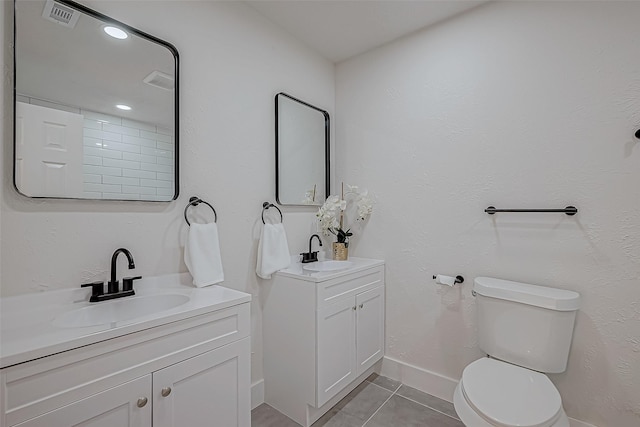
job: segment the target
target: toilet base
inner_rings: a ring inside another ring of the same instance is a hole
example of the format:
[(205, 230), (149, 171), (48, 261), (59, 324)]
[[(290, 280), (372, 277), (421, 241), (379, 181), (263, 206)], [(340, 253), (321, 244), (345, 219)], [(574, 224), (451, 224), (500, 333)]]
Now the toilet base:
[[(478, 414), (475, 411), (467, 402), (462, 392), (460, 383), (458, 383), (454, 392), (454, 408), (460, 419), (466, 427), (496, 427), (487, 421)], [(557, 421), (548, 427), (570, 427), (569, 420), (563, 408), (561, 408), (561, 414)]]

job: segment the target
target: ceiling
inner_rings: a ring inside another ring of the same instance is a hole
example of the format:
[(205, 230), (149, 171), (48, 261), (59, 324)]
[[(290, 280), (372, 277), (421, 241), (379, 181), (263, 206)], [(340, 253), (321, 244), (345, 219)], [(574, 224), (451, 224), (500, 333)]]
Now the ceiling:
[(247, 1), (247, 3), (273, 22), (333, 62), (339, 62), (384, 44), (420, 29), (444, 20), (462, 12), (487, 2), (478, 0), (473, 1), (463, 0), (388, 0), (384, 1), (368, 0), (286, 0), (282, 1), (262, 0)]
[[(175, 57), (167, 47), (134, 34), (125, 40), (116, 40), (103, 32), (104, 22), (92, 16), (76, 11), (78, 18), (76, 25), (62, 25), (43, 16), (46, 0), (16, 2), (15, 6), (16, 18), (16, 88), (17, 94), (70, 106), (140, 121), (173, 129), (175, 121), (174, 114), (174, 89), (168, 90), (145, 83), (144, 79), (155, 71), (172, 78), (175, 71)], [(122, 103), (130, 105), (133, 109), (125, 113), (114, 106)]]

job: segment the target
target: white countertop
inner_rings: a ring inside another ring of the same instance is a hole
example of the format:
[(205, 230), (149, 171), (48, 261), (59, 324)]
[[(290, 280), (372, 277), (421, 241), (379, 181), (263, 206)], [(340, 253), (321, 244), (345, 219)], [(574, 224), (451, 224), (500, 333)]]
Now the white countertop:
[(315, 272), (306, 270), (302, 267), (305, 265), (298, 261), (293, 263), (287, 268), (279, 271), (275, 274), (287, 277), (291, 277), (312, 282), (320, 282), (333, 279), (342, 276), (374, 267), (384, 265), (384, 261), (380, 260), (354, 257), (349, 257), (348, 260), (354, 264), (347, 269), (335, 271)]
[(250, 301), (252, 295), (217, 285), (197, 289), (191, 283), (191, 276), (187, 273), (145, 278), (133, 283), (137, 296), (165, 293), (186, 295), (190, 297), (189, 301), (172, 309), (133, 319), (95, 326), (79, 327), (61, 327), (55, 325), (54, 318), (66, 312), (96, 304), (107, 304), (111, 301), (96, 303), (87, 302), (91, 293), (90, 288), (77, 288), (0, 298), (0, 368), (6, 367), (64, 351), (131, 333), (215, 311)]

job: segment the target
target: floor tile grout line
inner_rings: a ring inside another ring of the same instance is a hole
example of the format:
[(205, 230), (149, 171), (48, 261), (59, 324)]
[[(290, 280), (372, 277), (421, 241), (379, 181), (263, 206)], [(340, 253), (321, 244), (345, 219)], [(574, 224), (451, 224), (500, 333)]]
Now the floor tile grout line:
[(423, 403), (417, 401), (408, 397), (398, 394), (398, 396), (410, 401), (418, 404), (434, 411), (453, 419), (457, 421), (462, 421), (457, 418), (451, 415), (441, 411), (437, 409)]
[[(365, 427), (392, 397), (396, 395), (409, 401), (429, 409), (439, 414), (460, 422), (460, 419), (456, 417), (441, 411), (426, 404), (418, 401), (406, 396), (399, 394), (399, 390), (403, 387), (404, 384), (400, 382), (397, 387), (393, 390), (383, 386), (374, 383), (367, 379), (365, 381), (383, 390), (391, 393), (385, 400), (374, 412), (362, 425), (362, 427)], [(266, 402), (265, 405), (270, 406)]]
[[(395, 394), (395, 392), (392, 392), (389, 396), (363, 424), (362, 427), (365, 427), (367, 424), (380, 410)], [(400, 387), (399, 385), (398, 390)]]
[[(441, 411), (428, 405), (398, 393), (400, 389), (404, 384), (400, 382), (395, 391), (392, 391), (392, 395), (383, 403), (383, 405), (394, 395), (398, 395), (398, 396), (406, 399), (413, 402), (439, 413), (455, 420), (460, 421), (459, 419), (451, 415)], [(367, 380), (371, 384), (375, 385), (385, 390), (390, 391), (390, 390), (386, 388)], [(377, 409), (379, 410), (381, 408), (381, 407)]]
[(403, 384), (401, 382), (398, 386), (395, 390), (395, 391), (382, 386), (374, 383), (368, 380), (364, 380), (366, 381), (373, 385), (386, 391), (388, 391), (392, 393), (393, 394), (395, 394)]
[(369, 381), (369, 383), (391, 393), (389, 396), (363, 424), (362, 427), (364, 427), (376, 414), (396, 393), (402, 386), (402, 383), (399, 384), (395, 390), (391, 390)]
[(362, 427), (365, 427), (366, 425), (380, 410), (394, 395), (398, 396), (427, 408), (447, 417), (455, 420), (460, 422), (461, 421), (457, 418), (430, 406), (405, 396), (397, 393), (404, 384), (400, 383), (394, 391), (388, 389), (372, 382), (373, 381), (365, 380), (371, 384), (387, 391), (391, 391), (391, 394), (377, 409), (365, 422)]

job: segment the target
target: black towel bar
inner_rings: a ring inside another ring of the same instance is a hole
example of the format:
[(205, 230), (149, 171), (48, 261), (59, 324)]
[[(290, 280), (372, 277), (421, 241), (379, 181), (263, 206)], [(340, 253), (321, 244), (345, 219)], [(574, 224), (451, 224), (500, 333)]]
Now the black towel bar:
[(519, 213), (523, 212), (544, 213), (564, 213), (569, 216), (577, 215), (578, 209), (573, 206), (568, 206), (563, 209), (498, 209), (492, 206), (487, 207), (484, 211), (489, 214), (492, 215), (498, 212), (514, 212)]
[(261, 214), (263, 224), (266, 224), (264, 218), (264, 214), (265, 210), (270, 209), (268, 208), (274, 207), (277, 209), (280, 214), (281, 220), (281, 224), (283, 221), (283, 217), (282, 212), (277, 206), (273, 204), (268, 202), (264, 202), (262, 206), (263, 206), (262, 215)]
[(215, 210), (212, 205), (198, 197), (191, 197), (187, 206), (185, 207), (184, 212), (184, 216), (185, 220), (189, 226), (191, 225), (187, 217), (187, 211), (190, 206), (196, 206), (201, 203), (203, 203), (209, 206), (212, 210), (214, 214), (214, 222), (218, 223), (217, 222), (217, 214)]

